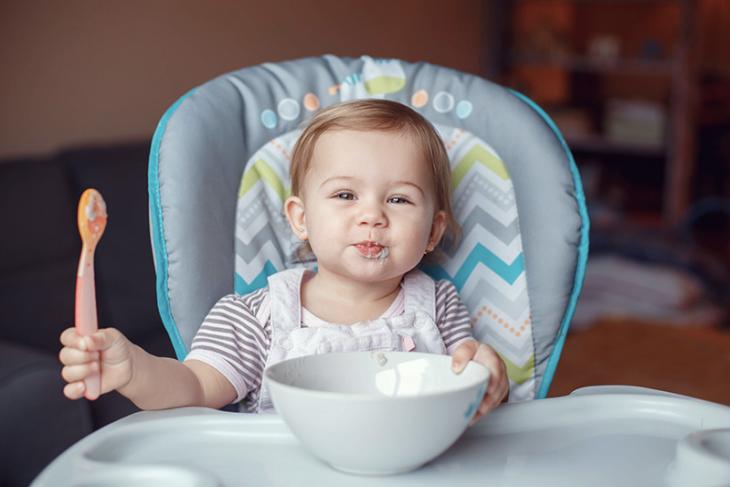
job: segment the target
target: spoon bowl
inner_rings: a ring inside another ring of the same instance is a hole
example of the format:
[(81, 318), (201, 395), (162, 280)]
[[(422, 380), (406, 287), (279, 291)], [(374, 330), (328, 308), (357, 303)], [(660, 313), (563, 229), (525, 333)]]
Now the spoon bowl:
[[(77, 274), (75, 305), (75, 326), (79, 334), (83, 336), (91, 335), (98, 330), (95, 290), (94, 269), (94, 255), (96, 247), (106, 227), (107, 219), (106, 205), (100, 193), (94, 189), (87, 189), (82, 195), (79, 202), (77, 217), (79, 231), (82, 242), (82, 249)], [(85, 397), (91, 400), (96, 399), (101, 392), (100, 376), (98, 372), (88, 376), (85, 380)]]

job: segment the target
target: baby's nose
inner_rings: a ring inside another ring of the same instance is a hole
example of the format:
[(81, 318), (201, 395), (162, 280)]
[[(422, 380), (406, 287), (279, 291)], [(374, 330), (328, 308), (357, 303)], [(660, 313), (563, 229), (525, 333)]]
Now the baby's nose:
[(378, 206), (380, 205), (368, 205), (364, 207), (359, 219), (359, 225), (365, 225), (369, 226), (380, 227), (385, 226), (387, 222), (387, 218), (383, 210)]

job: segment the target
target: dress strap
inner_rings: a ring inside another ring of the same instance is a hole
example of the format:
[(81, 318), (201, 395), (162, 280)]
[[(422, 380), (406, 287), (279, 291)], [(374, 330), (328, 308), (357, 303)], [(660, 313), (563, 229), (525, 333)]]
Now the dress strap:
[(268, 278), (271, 319), (272, 334), (278, 334), (278, 332), (286, 333), (301, 326), (301, 305), (300, 301), (301, 291), (301, 283), (306, 269), (302, 268), (296, 268), (279, 272), (273, 275)]
[(406, 313), (420, 311), (425, 313), (435, 322), (436, 317), (435, 294), (435, 282), (431, 277), (418, 269), (414, 269), (405, 275), (403, 284), (404, 290), (404, 305)]

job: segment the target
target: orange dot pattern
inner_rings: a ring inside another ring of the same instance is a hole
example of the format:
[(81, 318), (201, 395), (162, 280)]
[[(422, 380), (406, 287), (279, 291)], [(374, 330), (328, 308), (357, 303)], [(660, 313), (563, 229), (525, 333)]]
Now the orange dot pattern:
[(445, 149), (446, 147), (447, 151), (452, 149), (458, 142), (462, 137), (464, 133), (464, 131), (460, 129), (453, 130), (453, 134), (450, 140), (445, 144)]
[(289, 161), (291, 160), (291, 156), (290, 152), (286, 149), (286, 147), (281, 144), (275, 139), (274, 139), (269, 142)]
[(320, 101), (318, 97), (313, 93), (308, 93), (304, 96), (303, 103), (305, 107), (308, 111), (315, 111), (319, 109), (320, 105)]
[(504, 330), (518, 337), (530, 326), (532, 317), (531, 315), (521, 323), (513, 323), (503, 317), (489, 306), (485, 305), (478, 309), (477, 313), (472, 317), (472, 325), (476, 324), (482, 317), (486, 316), (490, 318), (494, 323), (498, 323)]
[(427, 91), (422, 89), (417, 91), (412, 95), (411, 102), (412, 105), (417, 108), (421, 108), (427, 104), (429, 96)]

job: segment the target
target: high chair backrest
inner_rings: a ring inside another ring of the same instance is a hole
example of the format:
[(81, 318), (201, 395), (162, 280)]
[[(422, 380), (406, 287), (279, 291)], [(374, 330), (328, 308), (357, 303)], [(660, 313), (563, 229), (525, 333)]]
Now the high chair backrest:
[(321, 107), (351, 99), (386, 98), (406, 104), (425, 116), (438, 129), (451, 158), (454, 211), (463, 233), (460, 244), (442, 264), (421, 267), (434, 277), (452, 280), (470, 312), (476, 337), (494, 346), (507, 364), (511, 385), (510, 401), (546, 397), (582, 284), (588, 249), (588, 220), (581, 183), (572, 155), (554, 124), (538, 106), (520, 94), (472, 75), (425, 63), (328, 56), (248, 67), (220, 76), (188, 92), (170, 107), (159, 123), (152, 142), (149, 171), (150, 220), (157, 279), (158, 307), (179, 359), (183, 359), (204, 316), (221, 296), (235, 292), (242, 294), (266, 285), (266, 277), (274, 272), (301, 264), (295, 256), (298, 242), (289, 230), (280, 208), (289, 191), (289, 156), (303, 125)]

